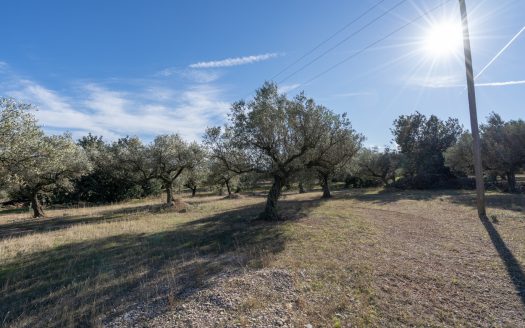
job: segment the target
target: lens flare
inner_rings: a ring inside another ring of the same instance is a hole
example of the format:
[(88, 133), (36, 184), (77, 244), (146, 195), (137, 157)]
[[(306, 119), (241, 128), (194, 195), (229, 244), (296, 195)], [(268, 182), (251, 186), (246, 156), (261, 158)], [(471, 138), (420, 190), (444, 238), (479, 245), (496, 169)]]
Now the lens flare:
[(440, 57), (458, 53), (461, 49), (462, 41), (462, 29), (460, 23), (446, 22), (438, 23), (430, 27), (424, 40), (424, 50), (431, 56), (436, 57)]

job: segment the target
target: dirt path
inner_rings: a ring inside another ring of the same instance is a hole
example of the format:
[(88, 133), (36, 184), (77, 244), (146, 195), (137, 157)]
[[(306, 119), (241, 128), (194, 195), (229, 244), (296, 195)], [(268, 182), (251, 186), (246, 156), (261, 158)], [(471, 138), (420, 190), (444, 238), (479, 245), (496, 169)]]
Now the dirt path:
[[(422, 208), (420, 214), (414, 214), (414, 209), (407, 206), (407, 213), (400, 212), (398, 208), (390, 209), (392, 205), (382, 209), (373, 209), (357, 206), (353, 207), (354, 213), (372, 224), (378, 234), (376, 247), (369, 249), (368, 257), (373, 267), (373, 285), (381, 314), (380, 325), (425, 325), (430, 323), (454, 326), (522, 326), (525, 322), (525, 307), (517, 290), (524, 287), (513, 284), (504, 260), (500, 257), (481, 221), (475, 218), (473, 211), (453, 211), (447, 203), (437, 209)], [(513, 225), (517, 222), (500, 222), (500, 225)], [(437, 217), (429, 213), (443, 213)], [(512, 235), (507, 235), (508, 239), (512, 239)]]

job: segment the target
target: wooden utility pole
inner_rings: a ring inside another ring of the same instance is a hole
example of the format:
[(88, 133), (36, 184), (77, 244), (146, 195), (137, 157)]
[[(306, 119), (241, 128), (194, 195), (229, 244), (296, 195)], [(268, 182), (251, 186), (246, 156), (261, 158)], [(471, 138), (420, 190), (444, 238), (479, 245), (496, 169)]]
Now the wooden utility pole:
[(477, 208), (479, 216), (482, 217), (486, 216), (485, 203), (485, 193), (482, 164), (481, 159), (481, 152), (479, 130), (478, 126), (474, 79), (472, 60), (467, 11), (466, 7), (465, 0), (459, 0), (462, 22), (463, 38), (464, 52), (466, 71), (470, 118), (473, 141), (473, 150), (475, 174), (476, 179), (477, 201)]

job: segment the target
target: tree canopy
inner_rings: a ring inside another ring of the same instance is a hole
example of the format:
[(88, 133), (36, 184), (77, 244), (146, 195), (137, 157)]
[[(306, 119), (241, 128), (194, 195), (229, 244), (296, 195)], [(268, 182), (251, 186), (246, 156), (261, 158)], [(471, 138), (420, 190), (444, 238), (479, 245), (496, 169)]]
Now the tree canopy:
[(399, 167), (400, 157), (396, 151), (386, 148), (382, 151), (376, 148), (368, 149), (369, 148), (364, 148), (357, 154), (355, 163), (356, 163), (359, 176), (363, 177), (366, 179), (379, 180), (382, 184), (386, 186), (395, 181), (397, 171)]
[(204, 152), (198, 144), (185, 142), (180, 136), (176, 134), (170, 135), (161, 135), (156, 137), (153, 142), (148, 148), (147, 153), (147, 158), (150, 162), (152, 172), (154, 177), (158, 179), (162, 182), (166, 192), (167, 206), (173, 205), (173, 185), (176, 179), (186, 170), (191, 170), (200, 162), (204, 159)]
[(257, 92), (253, 100), (248, 102), (240, 101), (232, 105), (229, 121), (225, 126), (223, 130), (219, 127), (207, 129), (206, 142), (212, 150), (212, 156), (223, 162), (228, 169), (236, 173), (251, 172), (266, 174), (272, 177), (273, 183), (268, 195), (265, 208), (260, 217), (267, 220), (278, 220), (277, 203), (283, 187), (292, 176), (307, 167), (320, 166), (322, 162), (321, 157), (336, 147), (340, 146), (340, 141), (338, 129), (343, 126), (348, 129), (346, 121), (323, 106), (317, 105), (313, 99), (309, 99), (302, 93), (291, 100), (279, 92), (276, 84), (266, 82)]
[(481, 139), (483, 162), (486, 169), (502, 175), (506, 175), (510, 191), (516, 191), (516, 172), (525, 165), (525, 122), (522, 120), (513, 120), (506, 122), (497, 114), (491, 112), (486, 124), (482, 124), (480, 129), (482, 137)]
[(7, 186), (9, 191), (30, 198), (35, 217), (42, 217), (44, 214), (39, 198), (42, 194), (51, 192), (60, 188), (68, 190), (73, 188), (72, 181), (88, 172), (91, 167), (90, 163), (83, 149), (74, 143), (70, 134), (66, 134), (58, 136), (46, 136), (37, 125), (30, 105), (18, 103), (10, 99), (0, 99), (1, 112), (0, 123), (0, 160), (2, 164), (2, 179)]
[(409, 176), (420, 175), (442, 175), (448, 173), (447, 169), (444, 164), (444, 158), (443, 153), (451, 146), (455, 144), (459, 136), (462, 134), (463, 130), (457, 119), (449, 118), (444, 122), (432, 114), (429, 118), (422, 114), (417, 112), (410, 115), (402, 115), (394, 121), (394, 126), (392, 132), (394, 136), (394, 140), (398, 146), (399, 152), (403, 155), (402, 160), (402, 165), (405, 174)]

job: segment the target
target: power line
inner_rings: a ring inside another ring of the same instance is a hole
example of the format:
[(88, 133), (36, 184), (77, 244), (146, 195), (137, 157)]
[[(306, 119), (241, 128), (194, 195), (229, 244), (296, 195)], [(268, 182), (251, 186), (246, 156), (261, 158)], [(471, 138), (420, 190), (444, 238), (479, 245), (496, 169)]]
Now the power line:
[(333, 46), (329, 48), (319, 55), (310, 61), (282, 79), (278, 82), (279, 84), (285, 81), (295, 75), (321, 58), (341, 45), (345, 42), (354, 37), (360, 33), (368, 27), (375, 23), (393, 11), (404, 3), (409, 0), (401, 0), (393, 6), (386, 11), (369, 22), (337, 43)]
[(346, 24), (341, 28), (324, 40), (315, 46), (307, 52), (290, 64), (283, 68), (283, 69), (273, 76), (272, 76), (270, 80), (273, 80), (280, 75), (299, 62), (303, 59), (311, 54), (315, 51), (338, 35), (352, 25), (372, 11), (387, 0), (381, 0), (370, 7), (362, 13), (357, 17)]
[(422, 13), (422, 14), (411, 20), (405, 24), (394, 30), (390, 33), (379, 39), (371, 43), (364, 48), (358, 51), (347, 57), (341, 61), (331, 66), (327, 69), (316, 75), (308, 80), (302, 84), (306, 84), (310, 83), (321, 76), (327, 73), (346, 62), (354, 58), (387, 39), (404, 29), (413, 24), (422, 18), (451, 2), (453, 0), (447, 0), (435, 7)]

